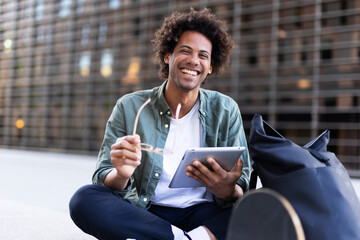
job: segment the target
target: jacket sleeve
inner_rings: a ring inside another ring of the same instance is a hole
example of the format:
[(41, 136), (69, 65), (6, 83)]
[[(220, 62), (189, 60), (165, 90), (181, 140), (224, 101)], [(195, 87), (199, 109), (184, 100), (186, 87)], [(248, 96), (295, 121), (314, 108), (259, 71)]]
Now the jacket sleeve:
[[(114, 167), (111, 162), (111, 158), (110, 153), (112, 144), (116, 142), (117, 138), (124, 136), (126, 132), (125, 127), (124, 109), (122, 107), (121, 100), (118, 101), (113, 110), (107, 122), (103, 141), (101, 145), (100, 150), (98, 156), (98, 160), (95, 171), (92, 178), (93, 183), (99, 185), (104, 185), (104, 180), (107, 175)], [(128, 186), (124, 190), (118, 192), (122, 195), (126, 194), (131, 188), (132, 182), (133, 182), (131, 177)]]
[[(245, 192), (249, 190), (249, 182), (251, 170), (250, 161), (250, 156), (248, 150), (247, 142), (242, 120), (241, 114), (237, 104), (234, 102), (231, 113), (229, 128), (228, 133), (228, 143), (232, 146), (242, 146), (246, 147), (246, 149), (241, 156), (241, 160), (243, 161), (243, 165), (242, 174), (237, 183), (243, 190)], [(231, 207), (235, 202), (229, 202), (219, 198), (215, 197), (216, 202), (223, 207)]]

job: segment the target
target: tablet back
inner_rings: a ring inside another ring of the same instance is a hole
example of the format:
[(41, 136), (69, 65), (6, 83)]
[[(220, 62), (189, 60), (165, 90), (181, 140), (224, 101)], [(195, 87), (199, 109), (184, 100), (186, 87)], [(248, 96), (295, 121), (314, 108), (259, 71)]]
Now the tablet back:
[(193, 160), (198, 160), (211, 169), (210, 165), (207, 163), (206, 158), (210, 157), (214, 158), (221, 167), (229, 172), (232, 169), (240, 156), (245, 149), (245, 147), (206, 147), (204, 148), (193, 148), (186, 150), (182, 159), (176, 171), (172, 180), (169, 185), (170, 188), (175, 188), (198, 187), (204, 187), (201, 183), (189, 177), (185, 174), (187, 165), (192, 164)]

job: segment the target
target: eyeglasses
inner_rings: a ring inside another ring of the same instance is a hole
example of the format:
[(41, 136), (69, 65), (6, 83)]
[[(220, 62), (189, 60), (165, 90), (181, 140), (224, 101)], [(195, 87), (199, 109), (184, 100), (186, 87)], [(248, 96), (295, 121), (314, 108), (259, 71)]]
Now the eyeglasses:
[[(175, 141), (177, 136), (177, 126), (179, 117), (179, 113), (181, 108), (181, 104), (179, 103), (176, 109), (175, 116), (175, 132), (173, 145), (171, 149), (172, 150), (169, 150), (161, 148), (154, 148), (152, 145), (144, 143), (140, 143), (140, 148), (141, 150), (151, 152), (157, 154), (173, 154), (174, 149), (175, 145)], [(136, 116), (134, 123), (133, 134), (134, 136), (136, 133), (136, 132), (138, 121), (140, 114), (143, 109), (151, 100), (149, 97), (139, 109)]]

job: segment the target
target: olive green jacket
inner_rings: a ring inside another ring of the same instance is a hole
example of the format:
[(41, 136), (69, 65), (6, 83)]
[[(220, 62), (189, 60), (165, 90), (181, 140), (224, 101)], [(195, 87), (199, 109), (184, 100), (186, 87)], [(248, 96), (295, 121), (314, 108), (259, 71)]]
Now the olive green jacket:
[[(150, 97), (151, 101), (142, 111), (138, 123), (137, 132), (140, 136), (142, 142), (150, 144), (156, 147), (164, 147), (169, 130), (171, 116), (172, 116), (170, 109), (164, 97), (164, 90), (167, 80), (161, 86), (148, 90), (139, 91), (125, 95), (118, 100), (107, 123), (103, 142), (100, 149), (98, 157), (98, 161), (95, 172), (93, 176), (93, 183), (102, 185), (106, 176), (113, 168), (111, 161), (110, 153), (111, 145), (115, 143), (117, 138), (132, 134), (135, 117), (140, 106)], [(204, 147), (243, 146), (247, 147), (247, 144), (242, 122), (240, 111), (236, 102), (229, 97), (215, 91), (206, 90), (201, 88), (199, 92), (200, 103), (199, 112), (199, 118), (203, 128), (202, 145)], [(137, 167), (126, 188), (122, 191), (118, 191), (118, 194), (135, 205), (145, 208), (150, 206), (150, 201), (162, 173), (163, 163), (162, 155), (147, 152), (143, 150), (142, 155), (141, 164)], [(243, 163), (243, 171), (238, 183), (244, 191), (248, 190), (249, 185), (250, 165), (250, 158), (247, 149), (241, 156)], [(225, 207), (232, 206), (233, 202), (227, 202), (216, 197), (215, 199), (220, 206)]]

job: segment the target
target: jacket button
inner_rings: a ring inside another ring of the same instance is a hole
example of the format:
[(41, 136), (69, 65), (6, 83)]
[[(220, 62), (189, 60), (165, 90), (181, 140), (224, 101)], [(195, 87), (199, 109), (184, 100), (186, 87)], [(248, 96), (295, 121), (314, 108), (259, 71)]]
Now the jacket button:
[(146, 202), (149, 200), (146, 198), (144, 198), (143, 201)]
[(168, 128), (170, 126), (167, 124), (165, 124), (165, 128)]

